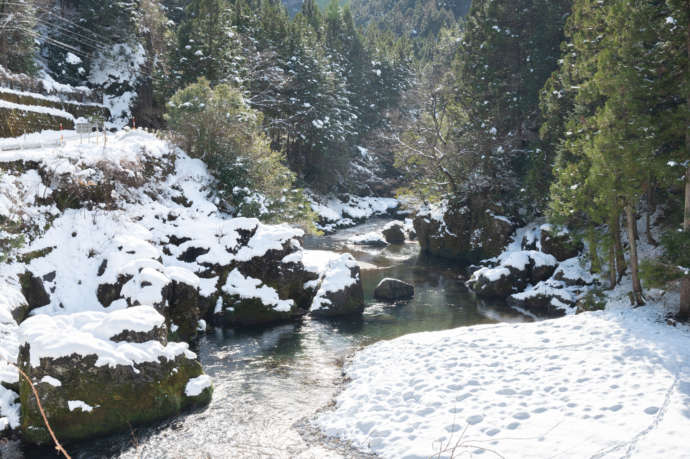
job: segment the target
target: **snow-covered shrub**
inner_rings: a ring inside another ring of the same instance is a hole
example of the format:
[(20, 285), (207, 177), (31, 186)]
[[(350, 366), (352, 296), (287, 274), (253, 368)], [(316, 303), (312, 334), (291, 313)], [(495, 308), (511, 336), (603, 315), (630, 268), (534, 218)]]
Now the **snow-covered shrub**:
[(239, 90), (224, 84), (212, 88), (207, 80), (203, 79), (177, 92), (168, 103), (166, 117), (174, 141), (193, 157), (202, 159), (217, 180), (216, 192), (222, 206), (232, 214), (257, 217), (267, 220), (276, 220), (298, 222), (312, 221), (309, 208), (301, 191), (295, 192), (293, 188), (295, 176), (284, 163), (283, 155), (271, 149), (269, 140), (262, 130), (263, 113), (250, 109)]

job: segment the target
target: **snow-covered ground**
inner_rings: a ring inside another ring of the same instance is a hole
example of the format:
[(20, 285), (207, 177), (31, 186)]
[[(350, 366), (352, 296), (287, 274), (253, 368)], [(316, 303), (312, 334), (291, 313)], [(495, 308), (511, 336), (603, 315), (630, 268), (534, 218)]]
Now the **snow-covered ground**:
[(337, 399), (337, 407), (320, 415), (315, 422), (328, 434), (353, 442), (356, 447), (391, 458), (416, 457), (462, 457), (483, 452), (489, 457), (496, 453), (503, 457), (598, 457), (681, 458), (690, 456), (684, 432), (690, 430), (690, 331), (687, 326), (670, 327), (663, 321), (663, 298), (644, 308), (632, 309), (622, 288), (607, 310), (527, 324), (497, 324), (410, 335), (376, 344), (358, 353), (345, 372), (350, 381)]

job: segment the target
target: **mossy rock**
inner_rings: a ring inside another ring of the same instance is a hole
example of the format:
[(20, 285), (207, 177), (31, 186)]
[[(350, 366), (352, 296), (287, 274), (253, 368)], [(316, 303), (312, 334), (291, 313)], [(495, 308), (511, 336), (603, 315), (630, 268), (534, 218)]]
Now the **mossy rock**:
[(169, 297), (169, 308), (168, 306), (166, 317), (170, 323), (170, 330), (169, 339), (173, 341), (185, 341), (190, 342), (196, 338), (198, 333), (198, 323), (201, 317), (199, 305), (200, 296), (198, 287), (194, 287), (181, 282), (172, 281)]
[[(208, 387), (194, 397), (186, 396), (185, 391), (188, 380), (204, 374), (199, 362), (181, 355), (172, 360), (137, 364), (136, 370), (130, 366), (95, 366), (97, 356), (91, 355), (82, 357), (75, 354), (57, 359), (41, 359), (41, 367), (33, 368), (28, 364), (28, 345), (20, 349), (19, 365), (34, 382), (41, 398), (41, 403), (53, 430), (61, 442), (67, 443), (127, 431), (133, 426), (146, 424), (172, 417), (187, 409), (207, 404), (211, 400), (212, 388)], [(37, 444), (50, 444), (51, 440), (42, 418), (32, 391), (28, 383), (23, 378), (20, 382), (21, 418), (21, 430), (24, 440)], [(91, 412), (78, 408), (70, 410), (68, 401), (82, 401), (91, 407)], [(44, 375), (59, 379), (62, 385), (57, 387), (45, 382), (40, 382)]]

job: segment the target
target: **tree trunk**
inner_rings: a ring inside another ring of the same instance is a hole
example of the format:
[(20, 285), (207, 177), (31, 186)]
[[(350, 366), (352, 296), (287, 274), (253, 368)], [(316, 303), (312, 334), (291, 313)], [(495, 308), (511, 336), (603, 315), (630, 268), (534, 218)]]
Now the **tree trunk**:
[(651, 233), (651, 215), (656, 211), (656, 206), (654, 200), (654, 184), (650, 182), (647, 188), (647, 210), (645, 218), (646, 232), (647, 243), (654, 246), (658, 245), (657, 241), (654, 239)]
[(622, 245), (620, 235), (620, 217), (617, 212), (612, 220), (612, 230), (615, 253), (618, 278), (618, 283), (622, 278), (626, 271), (626, 264)]
[(615, 249), (613, 243), (609, 246), (609, 273), (610, 289), (613, 290), (617, 284), (616, 265)]
[(594, 229), (590, 228), (587, 236), (589, 244), (589, 248), (591, 263), (591, 272), (597, 273), (601, 271), (601, 260), (598, 253), (598, 248), (597, 239)]
[(630, 264), (633, 287), (633, 296), (635, 303), (639, 306), (644, 305), (645, 303), (639, 276), (637, 252), (637, 242), (634, 229), (636, 225), (635, 213), (632, 204), (625, 204), (625, 211), (627, 223), (627, 232), (630, 243)]
[[(680, 302), (678, 315), (681, 320), (688, 320), (690, 317), (690, 276), (685, 276), (681, 281)], [(690, 159), (686, 165), (685, 196), (684, 217), (683, 228), (686, 233), (690, 230)], [(689, 85), (690, 81), (687, 81), (686, 88), (686, 113), (689, 119), (686, 120), (685, 144), (686, 150), (686, 158), (690, 158), (690, 91)], [(686, 35), (687, 57), (686, 80), (690, 80), (690, 18), (688, 18)], [(690, 16), (690, 10), (687, 14)]]

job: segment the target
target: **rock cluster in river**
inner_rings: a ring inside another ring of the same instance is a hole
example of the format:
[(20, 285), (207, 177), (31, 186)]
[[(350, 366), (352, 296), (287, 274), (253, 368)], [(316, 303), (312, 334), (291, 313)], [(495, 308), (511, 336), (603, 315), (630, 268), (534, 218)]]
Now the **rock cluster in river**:
[[(253, 218), (231, 218), (220, 210), (212, 193), (214, 180), (201, 160), (194, 159), (155, 136), (141, 131), (122, 131), (109, 138), (108, 146), (81, 145), (77, 148), (18, 152), (12, 162), (0, 161), (3, 178), (0, 203), (9, 197), (21, 204), (28, 238), (11, 262), (0, 266), (0, 430), (20, 427), (16, 392), (21, 396), (21, 428), (27, 441), (46, 442), (28, 386), (19, 384), (17, 369), (9, 368), (2, 359), (19, 364), (36, 385), (62, 440), (79, 439), (123, 429), (128, 421), (133, 425), (174, 415), (186, 407), (210, 398), (209, 381), (187, 346), (207, 324), (240, 326), (293, 320), (309, 313), (328, 316), (361, 313), (364, 306), (359, 266), (345, 255), (316, 269), (305, 267), (301, 230), (284, 225), (266, 225)], [(393, 198), (351, 198), (341, 206), (339, 220), (348, 215), (354, 219), (394, 212), (399, 203)], [(16, 294), (3, 287), (10, 281)]]
[(526, 232), (521, 241), (522, 250), (506, 251), (497, 257), (483, 261), (484, 266), (473, 271), (467, 284), (480, 298), (505, 300), (508, 304), (544, 316), (555, 316), (564, 314), (568, 308), (573, 307), (586, 291), (586, 287), (594, 283), (593, 276), (583, 267), (578, 255), (583, 246), (573, 239), (571, 234), (565, 229), (556, 229), (551, 225), (543, 225)]
[(428, 207), (419, 211), (414, 219), (414, 229), (422, 251), (431, 255), (471, 263), (490, 257), (497, 256), (507, 244), (516, 226), (504, 213), (502, 206), (492, 201), (486, 193), (476, 193), (461, 200), (450, 202), (444, 201), (440, 205)]

